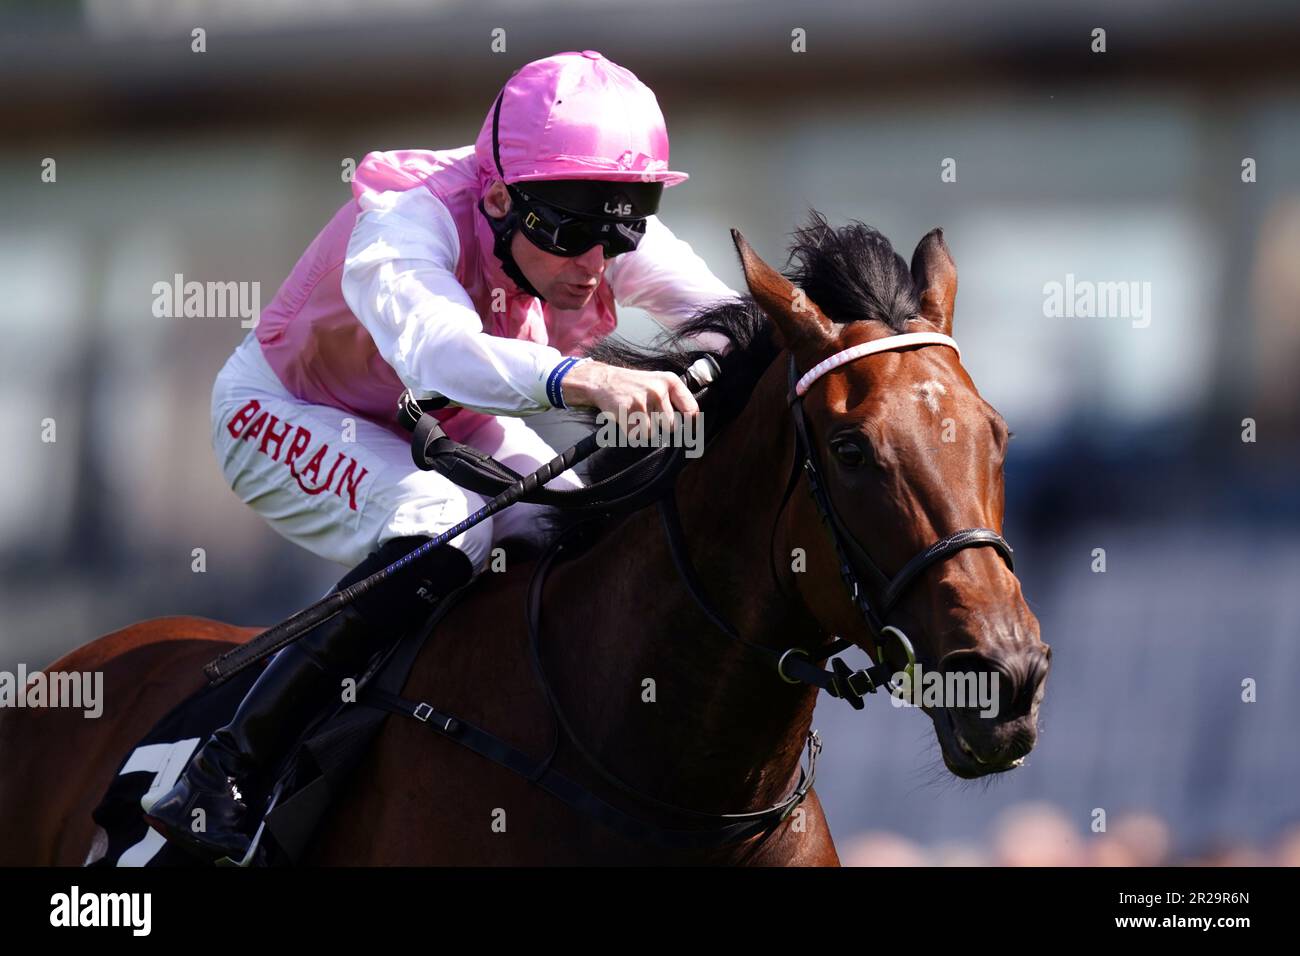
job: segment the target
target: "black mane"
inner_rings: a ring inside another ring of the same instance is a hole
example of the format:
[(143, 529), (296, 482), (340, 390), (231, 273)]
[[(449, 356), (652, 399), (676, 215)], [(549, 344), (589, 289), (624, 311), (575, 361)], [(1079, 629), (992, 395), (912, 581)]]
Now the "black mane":
[[(811, 210), (808, 224), (796, 230), (784, 274), (833, 322), (878, 321), (899, 333), (919, 312), (919, 297), (906, 262), (894, 251), (887, 237), (856, 219), (840, 229), (832, 228), (820, 213)], [(742, 298), (704, 309), (646, 346), (635, 346), (614, 335), (594, 345), (584, 353), (598, 362), (632, 369), (670, 371), (680, 374), (705, 353), (694, 340), (703, 333), (718, 334), (731, 343), (725, 355), (718, 356), (722, 371), (702, 405), (710, 430), (719, 429), (740, 415), (755, 385), (779, 352), (767, 317), (747, 292)], [(587, 483), (621, 470), (643, 453), (645, 449), (605, 448), (588, 460)], [(547, 516), (550, 530), (557, 533), (585, 517), (580, 513), (557, 512)], [(584, 408), (572, 416), (591, 432), (596, 429), (597, 410)]]

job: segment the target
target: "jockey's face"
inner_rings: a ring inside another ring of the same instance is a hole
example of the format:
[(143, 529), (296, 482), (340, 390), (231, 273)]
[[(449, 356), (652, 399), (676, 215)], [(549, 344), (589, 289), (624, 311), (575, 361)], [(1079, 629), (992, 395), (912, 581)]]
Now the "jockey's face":
[[(511, 251), (520, 269), (538, 292), (556, 309), (577, 309), (583, 307), (591, 298), (600, 282), (606, 263), (602, 247), (598, 245), (575, 257), (563, 257), (542, 251), (517, 230), (512, 238)], [(498, 219), (509, 211), (511, 199), (502, 182), (498, 180), (489, 190), (484, 199), (484, 209)]]

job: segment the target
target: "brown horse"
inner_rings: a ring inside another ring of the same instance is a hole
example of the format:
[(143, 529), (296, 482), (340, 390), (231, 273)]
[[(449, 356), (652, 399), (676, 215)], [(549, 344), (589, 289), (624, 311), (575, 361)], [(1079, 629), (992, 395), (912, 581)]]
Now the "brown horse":
[[(793, 645), (813, 651), (842, 634), (875, 656), (873, 633), (846, 594), (834, 545), (806, 488), (786, 500), (783, 491), (797, 449), (786, 391), (790, 357), (801, 373), (848, 346), (906, 332), (951, 332), (957, 273), (939, 229), (921, 239), (909, 268), (882, 236), (859, 223), (833, 230), (817, 215), (796, 234), (794, 282), (765, 263), (734, 233), (751, 297), (704, 313), (678, 331), (675, 345), (658, 353), (605, 345), (596, 356), (647, 367), (680, 369), (685, 338), (708, 330), (731, 339), (704, 427), (723, 429), (676, 480), (689, 554), (718, 609), (746, 640), (780, 651)], [(541, 649), (551, 687), (585, 747), (609, 772), (649, 798), (711, 812), (739, 812), (773, 806), (794, 788), (817, 691), (785, 682), (738, 643), (721, 639), (682, 583), (654, 508), (613, 520), (587, 551), (555, 567), (545, 585)], [(664, 849), (627, 838), (564, 804), (524, 779), (405, 718), (389, 717), (346, 793), (318, 829), (310, 862), (333, 864), (485, 864), (668, 863), (833, 865), (839, 861), (815, 789), (792, 816), (759, 838), (708, 850)], [(885, 351), (845, 364), (817, 381), (803, 404), (829, 496), (851, 535), (880, 568), (896, 571), (940, 537), (973, 525), (1001, 530), (1006, 425), (979, 393), (951, 347)], [(104, 672), (104, 718), (87, 722), (78, 710), (0, 710), (0, 864), (81, 864), (95, 830), (90, 815), (128, 749), (175, 703), (202, 686), (201, 664), (257, 632), (198, 619), (176, 618), (138, 624), (90, 643), (51, 665), (51, 670)], [(997, 719), (980, 718), (970, 709), (927, 706), (947, 767), (965, 778), (1007, 770), (1033, 745), (1048, 655), (1014, 574), (993, 547), (970, 547), (936, 561), (920, 574), (888, 617), (915, 642), (917, 660), (929, 667), (996, 671), (1008, 684)], [(552, 715), (531, 664), (523, 608), (531, 568), (525, 565), (474, 587), (437, 628), (417, 660), (403, 693), (483, 727), (536, 759), (548, 752), (553, 732)], [(572, 748), (560, 746), (555, 766), (609, 803), (656, 826), (682, 826), (679, 819), (612, 787)]]

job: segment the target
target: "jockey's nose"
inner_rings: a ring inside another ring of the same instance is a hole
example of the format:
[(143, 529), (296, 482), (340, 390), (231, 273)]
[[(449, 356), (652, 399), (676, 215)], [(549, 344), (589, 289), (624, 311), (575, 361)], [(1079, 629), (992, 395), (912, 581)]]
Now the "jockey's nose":
[(604, 250), (600, 244), (596, 244), (590, 249), (575, 258), (575, 262), (582, 266), (588, 277), (599, 278), (605, 267)]

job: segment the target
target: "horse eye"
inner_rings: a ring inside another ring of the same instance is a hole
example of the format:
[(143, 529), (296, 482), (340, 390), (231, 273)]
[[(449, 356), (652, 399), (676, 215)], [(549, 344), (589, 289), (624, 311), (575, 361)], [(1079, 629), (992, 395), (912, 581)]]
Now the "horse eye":
[(865, 463), (866, 457), (862, 447), (850, 439), (843, 439), (832, 442), (831, 450), (839, 462), (847, 467), (854, 468), (859, 467)]

